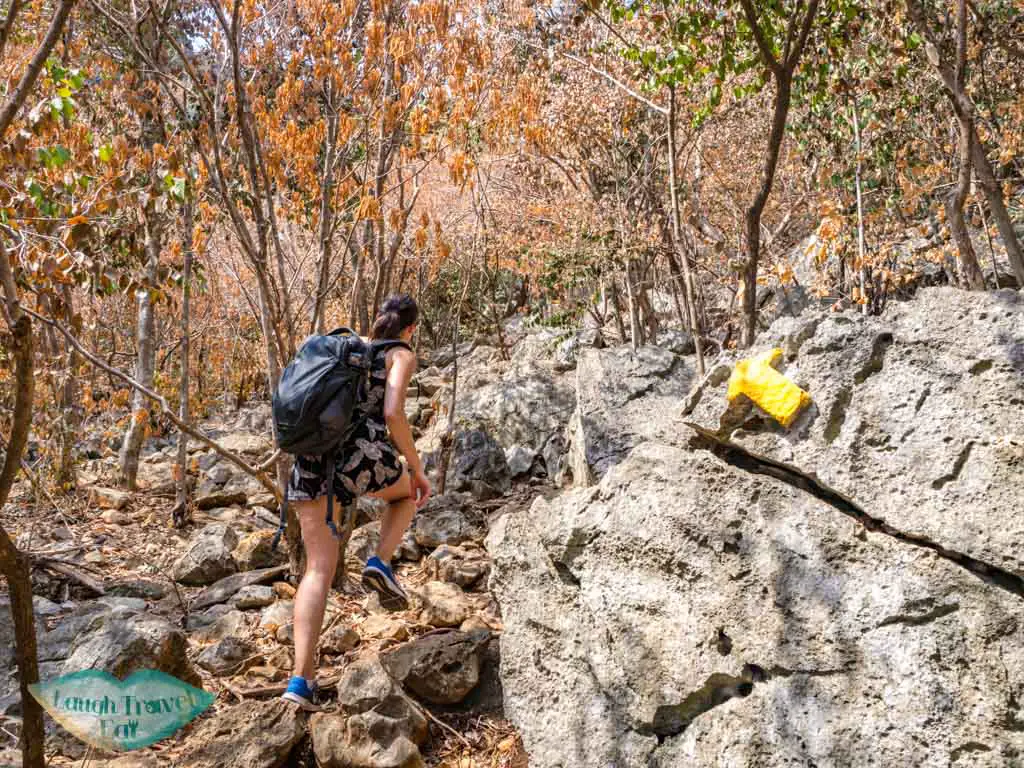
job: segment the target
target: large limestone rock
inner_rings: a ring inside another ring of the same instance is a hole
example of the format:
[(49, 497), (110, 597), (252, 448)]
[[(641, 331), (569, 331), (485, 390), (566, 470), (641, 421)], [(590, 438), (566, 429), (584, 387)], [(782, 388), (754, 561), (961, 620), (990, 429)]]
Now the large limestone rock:
[(247, 701), (236, 706), (219, 710), (214, 716), (204, 720), (189, 740), (189, 746), (175, 763), (192, 768), (279, 768), (286, 764), (293, 750), (305, 737), (306, 714), (293, 704), (279, 699), (266, 701)]
[(122, 679), (137, 670), (152, 669), (159, 670), (197, 686), (201, 683), (187, 657), (187, 642), (184, 634), (166, 620), (155, 616), (137, 615), (121, 618), (114, 612), (104, 613), (84, 627), (85, 631), (74, 640), (63, 668), (65, 674), (88, 669), (103, 670)]
[(455, 491), (469, 491), (478, 499), (487, 499), (499, 497), (510, 490), (512, 477), (504, 451), (498, 442), (483, 429), (472, 429), (457, 433), (454, 445), (454, 461), (451, 470), (451, 488)]
[[(503, 609), (502, 674), (506, 713), (520, 729), (534, 768), (721, 766), (769, 768), (798, 765), (1007, 766), (1024, 754), (1024, 724), (1018, 704), (1024, 694), (1024, 601), (1019, 587), (981, 577), (934, 551), (883, 533), (866, 532), (844, 510), (788, 483), (732, 465), (707, 451), (645, 442), (598, 484), (502, 517), (487, 541), (495, 565), (490, 583)], [(942, 515), (951, 529), (971, 524), (953, 507)]]
[[(547, 473), (553, 476), (558, 469), (563, 432), (574, 407), (573, 379), (558, 370), (552, 355), (557, 351), (559, 333), (548, 329), (529, 333), (512, 348), (510, 361), (503, 360), (496, 349), (481, 346), (459, 362), (456, 414), (459, 424), (467, 429), (482, 427), (506, 450), (516, 445), (524, 446), (548, 460)], [(422, 444), (426, 451), (434, 451), (447, 426), (446, 414), (450, 403), (450, 383), (438, 390), (434, 398), (435, 408), (443, 416), (435, 419)]]
[(183, 584), (194, 586), (208, 585), (234, 573), (238, 569), (231, 552), (238, 544), (237, 534), (231, 526), (223, 524), (213, 524), (202, 529), (195, 535), (186, 551), (175, 563), (172, 570), (175, 580)]
[(433, 633), (404, 644), (382, 656), (380, 661), (391, 676), (402, 683), (411, 693), (428, 702), (438, 704), (458, 704), (474, 689), (480, 678), (481, 651), (491, 636), (487, 631), (466, 633), (454, 631)]
[(581, 351), (576, 371), (577, 403), (569, 425), (569, 443), (567, 470), (577, 486), (588, 486), (624, 458), (635, 445), (647, 439), (668, 440), (679, 427), (670, 416), (679, 410), (679, 402), (689, 389), (692, 373), (689, 365), (671, 351), (657, 347), (642, 347), (634, 353), (628, 346), (608, 349), (586, 349)]
[(797, 466), (848, 497), (867, 512), (903, 532), (1024, 577), (1024, 525), (1020, 486), (1024, 468), (1024, 296), (1014, 291), (979, 293), (946, 288), (923, 289), (914, 301), (891, 304), (882, 317), (865, 319), (857, 315), (830, 315), (777, 321), (751, 353), (778, 346), (787, 351), (786, 374), (809, 391), (815, 404), (788, 433), (766, 418), (734, 410), (723, 417), (725, 384), (706, 388), (690, 418), (706, 427), (732, 429), (732, 439), (758, 453)]
[(419, 768), (424, 764), (419, 748), (428, 735), (427, 721), (418, 706), (387, 673), (378, 660), (370, 658), (358, 661), (348, 667), (338, 684), (338, 698), (341, 714), (316, 714), (310, 719), (310, 727), (317, 764), (328, 766), (351, 766), (355, 768)]

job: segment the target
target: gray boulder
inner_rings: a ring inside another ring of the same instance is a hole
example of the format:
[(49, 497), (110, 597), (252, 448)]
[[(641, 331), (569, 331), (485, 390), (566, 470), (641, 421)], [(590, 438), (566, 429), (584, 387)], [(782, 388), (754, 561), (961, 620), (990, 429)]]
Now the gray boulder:
[(183, 753), (175, 759), (174, 763), (191, 768), (280, 768), (287, 764), (290, 755), (305, 737), (307, 715), (295, 705), (280, 699), (265, 701), (246, 701), (236, 706), (219, 709), (215, 716), (204, 719), (191, 736)]
[(234, 636), (227, 636), (202, 651), (197, 660), (197, 665), (217, 676), (231, 676), (244, 671), (245, 664), (251, 660), (255, 650), (253, 646), (244, 640)]
[[(886, 765), (954, 765), (967, 744), (985, 745), (970, 754), (971, 765), (1004, 766), (1024, 749), (1016, 703), (1024, 689), (1024, 606), (1018, 593), (970, 571), (932, 549), (880, 532), (866, 533), (840, 499), (826, 501), (802, 487), (752, 470), (758, 464), (734, 464), (709, 452), (645, 442), (606, 475), (596, 488), (580, 489), (500, 519), (487, 540), (495, 564), (490, 584), (503, 609), (502, 674), (507, 715), (518, 726), (535, 768), (596, 766), (714, 766), (869, 765), (872, 756), (885, 755)], [(956, 526), (960, 511), (948, 510), (944, 520)]]
[(455, 630), (431, 634), (404, 644), (382, 655), (381, 662), (388, 673), (414, 695), (428, 702), (436, 704), (457, 704), (467, 697), (479, 682), (481, 650), (489, 640), (489, 632), (478, 632), (469, 634)]
[(213, 524), (201, 529), (193, 538), (184, 554), (173, 564), (172, 576), (180, 583), (192, 586), (208, 585), (234, 573), (238, 569), (231, 552), (238, 543), (237, 535), (232, 527), (224, 524)]
[(447, 494), (432, 497), (414, 519), (412, 530), (416, 544), (425, 549), (432, 550), (443, 544), (458, 544), (483, 536), (483, 530), (472, 523), (464, 510), (468, 502), (468, 497), (460, 494)]
[(73, 641), (69, 655), (64, 663), (64, 674), (89, 669), (102, 670), (122, 679), (137, 670), (152, 669), (161, 671), (197, 686), (201, 683), (187, 658), (187, 643), (184, 633), (162, 618), (144, 615), (134, 615), (127, 618), (119, 618), (112, 614), (103, 614), (100, 619), (89, 624), (87, 630)]
[(676, 412), (691, 383), (692, 375), (689, 365), (671, 351), (657, 347), (642, 347), (634, 353), (628, 346), (608, 349), (586, 349), (581, 352), (576, 371), (577, 385), (576, 409), (570, 421), (567, 469), (576, 485), (587, 486), (599, 479), (608, 469), (624, 459), (634, 446), (645, 440), (672, 441), (680, 426), (669, 416)]
[(452, 491), (470, 491), (479, 501), (498, 497), (508, 492), (511, 487), (511, 475), (504, 451), (499, 443), (483, 429), (473, 429), (460, 432), (455, 437), (453, 466), (450, 471)]
[(337, 686), (340, 714), (318, 713), (310, 719), (310, 728), (315, 756), (320, 765), (342, 765), (363, 768), (418, 768), (424, 764), (419, 748), (429, 734), (427, 720), (417, 705), (388, 674), (377, 659), (362, 659), (349, 666)]
[(751, 354), (779, 346), (786, 351), (785, 374), (809, 391), (815, 402), (788, 432), (754, 409), (725, 409), (726, 381), (704, 390), (690, 418), (698, 424), (726, 435), (757, 454), (794, 465), (908, 536), (920, 538), (1024, 578), (1024, 518), (1019, 514), (1021, 469), (1024, 453), (1024, 297), (1016, 291), (966, 292), (947, 287), (921, 290), (914, 301), (890, 304), (882, 318), (864, 318), (853, 313), (780, 320), (760, 339)]

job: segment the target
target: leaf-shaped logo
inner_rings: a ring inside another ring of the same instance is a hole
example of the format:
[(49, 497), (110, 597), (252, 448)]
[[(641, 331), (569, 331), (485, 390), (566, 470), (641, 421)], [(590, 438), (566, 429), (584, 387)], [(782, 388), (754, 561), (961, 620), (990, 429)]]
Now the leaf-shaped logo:
[(157, 670), (137, 671), (123, 681), (105, 672), (97, 670), (85, 670), (29, 686), (31, 694), (56, 721), (82, 741), (101, 749), (126, 751), (145, 747), (171, 735), (207, 709), (216, 697)]

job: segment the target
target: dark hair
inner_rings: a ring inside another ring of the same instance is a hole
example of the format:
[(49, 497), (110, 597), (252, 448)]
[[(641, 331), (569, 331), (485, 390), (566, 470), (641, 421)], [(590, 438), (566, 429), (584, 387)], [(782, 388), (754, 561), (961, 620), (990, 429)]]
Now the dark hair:
[(374, 322), (370, 335), (373, 340), (397, 338), (403, 330), (417, 322), (419, 311), (416, 302), (409, 294), (393, 294), (384, 301)]

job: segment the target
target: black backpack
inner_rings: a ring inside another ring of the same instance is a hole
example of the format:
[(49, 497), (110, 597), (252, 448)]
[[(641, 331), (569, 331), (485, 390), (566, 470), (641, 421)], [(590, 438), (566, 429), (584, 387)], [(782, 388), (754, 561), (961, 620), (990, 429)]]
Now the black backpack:
[[(282, 373), (272, 403), (272, 415), (279, 449), (288, 454), (325, 457), (328, 467), (327, 496), (327, 524), (337, 538), (338, 533), (333, 520), (334, 487), (333, 482), (338, 450), (358, 423), (355, 419), (357, 402), (365, 395), (373, 362), (377, 356), (395, 347), (410, 348), (404, 342), (395, 340), (365, 342), (351, 330), (343, 327), (328, 334), (311, 336)], [(271, 544), (275, 549), (285, 529), (287, 512), (287, 493), (281, 505), (280, 525)]]

